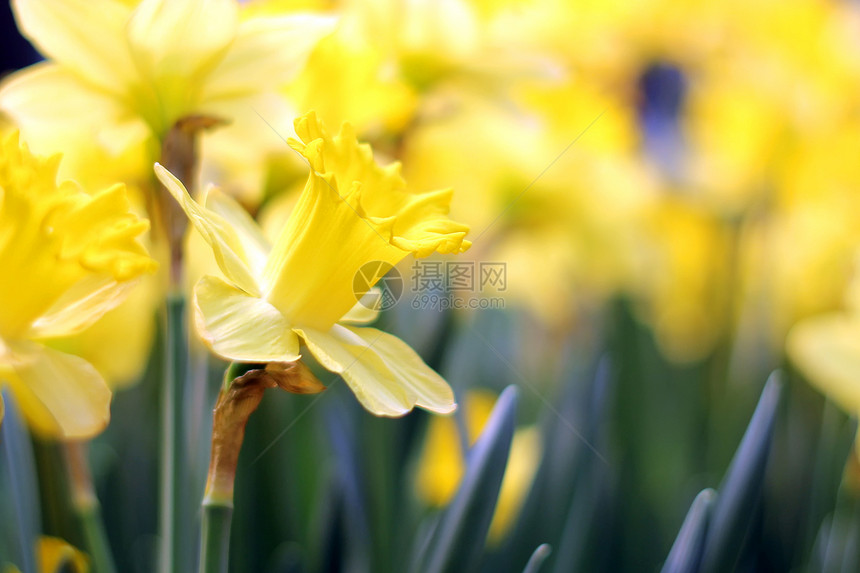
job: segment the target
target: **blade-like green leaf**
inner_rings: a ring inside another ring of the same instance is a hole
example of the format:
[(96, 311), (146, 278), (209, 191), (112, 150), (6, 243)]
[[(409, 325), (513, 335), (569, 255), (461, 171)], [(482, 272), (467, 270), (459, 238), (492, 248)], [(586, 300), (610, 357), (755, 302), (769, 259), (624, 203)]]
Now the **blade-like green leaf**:
[(713, 511), (705, 540), (700, 571), (704, 573), (713, 573), (732, 570), (740, 555), (745, 537), (753, 517), (753, 513), (761, 491), (768, 457), (771, 446), (775, 421), (782, 392), (782, 384), (779, 373), (774, 372), (766, 384), (751, 420), (726, 475)]
[(412, 560), (412, 569), (417, 573), (461, 573), (474, 570), (479, 563), (495, 508), (506, 466), (515, 426), (515, 416), (517, 400), (517, 388), (510, 386), (503, 391), (481, 436), (469, 452), (466, 470), (456, 496), (440, 517), (431, 539), (420, 557)]
[[(40, 531), (40, 512), (34, 461), (31, 442), (13, 397), (9, 392), (4, 392), (5, 414), (0, 429), (0, 486), (5, 485), (0, 491), (7, 491), (13, 515), (3, 517), (11, 517), (16, 539), (10, 540), (7, 544), (10, 554), (0, 558), (0, 566), (8, 562), (18, 565), (24, 573), (36, 573), (37, 569), (35, 556), (33, 550)], [(9, 530), (4, 527), (4, 534)]]
[(542, 544), (536, 548), (522, 573), (537, 573), (546, 559), (551, 553), (551, 546), (548, 544)]
[(662, 569), (662, 573), (692, 573), (697, 571), (701, 557), (709, 519), (712, 508), (716, 499), (716, 492), (709, 488), (700, 492), (693, 501), (665, 563)]

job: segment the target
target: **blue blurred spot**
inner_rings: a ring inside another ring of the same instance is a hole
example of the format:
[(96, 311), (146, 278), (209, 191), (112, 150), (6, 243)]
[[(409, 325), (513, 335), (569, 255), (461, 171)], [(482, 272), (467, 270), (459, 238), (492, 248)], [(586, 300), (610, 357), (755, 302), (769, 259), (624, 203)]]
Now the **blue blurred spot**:
[(655, 62), (645, 69), (638, 81), (639, 94), (638, 115), (647, 155), (671, 177), (678, 176), (683, 152), (683, 143), (680, 127), (680, 118), (686, 95), (686, 79), (681, 69), (667, 62)]

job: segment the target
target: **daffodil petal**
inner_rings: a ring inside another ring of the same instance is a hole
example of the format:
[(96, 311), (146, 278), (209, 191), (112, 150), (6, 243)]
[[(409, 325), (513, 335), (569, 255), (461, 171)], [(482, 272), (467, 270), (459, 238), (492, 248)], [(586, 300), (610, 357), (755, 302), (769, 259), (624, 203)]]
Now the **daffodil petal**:
[(159, 179), (184, 210), (192, 224), (212, 248), (216, 262), (223, 273), (237, 286), (250, 295), (259, 295), (259, 288), (250, 267), (250, 262), (246, 256), (242, 243), (235, 229), (218, 214), (197, 204), (191, 197), (183, 184), (165, 168), (156, 163), (155, 171)]
[(239, 97), (259, 92), (263, 82), (273, 89), (285, 84), (301, 67), (318, 41), (333, 30), (336, 19), (332, 17), (298, 14), (278, 17), (255, 17), (242, 22), (230, 50), (213, 71), (207, 83), (207, 99), (212, 100)]
[(135, 62), (147, 76), (156, 78), (160, 76), (177, 80), (190, 81), (195, 75), (209, 70), (220, 60), (234, 38), (238, 27), (238, 4), (233, 0), (143, 0), (134, 11), (127, 28), (128, 44)]
[(203, 200), (204, 207), (219, 215), (234, 229), (239, 240), (242, 245), (246, 259), (254, 276), (261, 276), (272, 246), (263, 234), (261, 229), (244, 208), (229, 196), (212, 186), (205, 193)]
[(452, 390), (441, 377), (424, 363), (421, 359), (406, 343), (394, 336), (373, 328), (353, 328), (335, 324), (329, 331), (324, 332), (306, 328), (295, 330), (304, 340), (310, 351), (325, 368), (341, 375), (365, 408), (376, 415), (389, 416), (399, 416), (409, 412), (415, 405), (438, 413), (451, 413), (456, 407)]
[(300, 358), (298, 338), (283, 315), (264, 299), (251, 296), (216, 277), (205, 276), (195, 286), (194, 299), (195, 320), (198, 332), (215, 354), (234, 361), (255, 363), (278, 362), (290, 362)]
[(31, 428), (44, 437), (66, 439), (81, 439), (93, 437), (104, 429), (109, 422), (111, 393), (104, 380), (91, 364), (78, 357), (32, 343), (21, 342), (10, 346), (13, 361), (4, 374), (15, 397)]
[(353, 325), (364, 325), (375, 321), (379, 315), (378, 303), (382, 294), (382, 290), (378, 287), (374, 286), (363, 296), (361, 300), (354, 305), (351, 310), (344, 315), (338, 322)]
[(843, 315), (831, 315), (812, 318), (802, 321), (791, 330), (787, 339), (787, 347), (788, 355), (795, 364), (808, 378), (810, 382), (850, 412), (860, 412), (860, 318)]
[(94, 275), (86, 278), (68, 290), (41, 316), (32, 324), (27, 337), (37, 339), (60, 337), (79, 333), (93, 324), (107, 312), (118, 306), (137, 283), (137, 281), (118, 282), (110, 277)]
[(116, 48), (125, 44), (125, 28), (131, 9), (121, 2), (113, 0), (14, 0), (12, 4), (20, 27), (24, 33), (42, 53), (105, 90), (111, 91), (128, 79), (134, 68), (128, 52)]
[[(0, 87), (0, 108), (12, 117), (35, 152), (47, 154), (63, 148), (65, 161), (70, 156), (78, 161), (91, 148), (100, 149), (115, 155), (144, 140), (150, 134), (144, 123), (131, 115), (108, 93), (89, 86), (82, 82), (69, 71), (53, 63), (40, 63), (10, 75)], [(63, 94), (62, 105), (57, 105), (57, 94)], [(68, 143), (72, 139), (76, 141), (76, 146), (69, 148)]]

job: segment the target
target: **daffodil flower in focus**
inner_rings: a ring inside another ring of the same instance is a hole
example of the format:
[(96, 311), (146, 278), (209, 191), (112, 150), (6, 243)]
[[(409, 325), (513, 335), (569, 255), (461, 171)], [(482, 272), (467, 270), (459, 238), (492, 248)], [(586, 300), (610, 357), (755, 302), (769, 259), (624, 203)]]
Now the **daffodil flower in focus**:
[(134, 149), (138, 167), (147, 169), (159, 152), (159, 144), (177, 121), (190, 115), (207, 115), (235, 122), (237, 114), (253, 115), (255, 109), (268, 109), (272, 94), (297, 72), (318, 39), (330, 31), (335, 21), (330, 17), (295, 13), (245, 17), (245, 10), (237, 0), (15, 0), (12, 4), (19, 27), (48, 60), (11, 75), (0, 90), (0, 108), (12, 117), (29, 143), (39, 152), (62, 150), (81, 170), (91, 165), (94, 157), (119, 157)]
[(15, 135), (0, 141), (0, 385), (9, 387), (32, 428), (42, 435), (61, 438), (82, 438), (94, 435), (107, 425), (111, 394), (101, 375), (86, 360), (51, 348), (43, 342), (82, 331), (121, 302), (139, 276), (154, 269), (154, 264), (137, 238), (149, 225), (131, 212), (125, 188), (119, 184), (91, 196), (73, 182), (56, 183), (58, 157), (42, 160), (34, 157)]
[(226, 280), (206, 275), (194, 287), (195, 320), (199, 333), (215, 353), (232, 361), (252, 363), (291, 362), (300, 359), (300, 340), (325, 368), (341, 375), (364, 406), (375, 415), (402, 416), (414, 406), (445, 414), (455, 409), (453, 394), (446, 382), (430, 368), (402, 340), (373, 328), (354, 326), (372, 321), (377, 313), (358, 304), (353, 289), (354, 276), (365, 263), (378, 261), (393, 265), (410, 254), (423, 258), (435, 252), (456, 254), (468, 249), (467, 227), (446, 217), (452, 193), (451, 189), (416, 194), (407, 190), (396, 163), (383, 168), (375, 164), (370, 146), (359, 144), (350, 125), (345, 124), (338, 135), (330, 136), (313, 112), (295, 120), (295, 130), (302, 141), (290, 140), (290, 146), (306, 158), (312, 168), (306, 186), (274, 245), (266, 240), (257, 224), (231, 198), (211, 187), (198, 205), (179, 181), (159, 165), (155, 165), (159, 178), (182, 206), (194, 226), (209, 243)]

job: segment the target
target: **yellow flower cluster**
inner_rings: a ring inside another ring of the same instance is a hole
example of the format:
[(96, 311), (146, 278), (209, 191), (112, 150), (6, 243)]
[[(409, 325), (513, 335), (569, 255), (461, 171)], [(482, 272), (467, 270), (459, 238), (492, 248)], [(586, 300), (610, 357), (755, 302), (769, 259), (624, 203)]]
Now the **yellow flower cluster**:
[(137, 238), (149, 228), (147, 222), (132, 214), (123, 185), (116, 185), (90, 196), (72, 181), (56, 183), (58, 157), (45, 160), (34, 157), (15, 135), (0, 141), (0, 319), (0, 382), (11, 389), (33, 428), (46, 435), (73, 437), (91, 436), (108, 424), (110, 392), (98, 371), (82, 359), (50, 348), (50, 340), (82, 331), (123, 300), (138, 277), (154, 269), (154, 264)]

